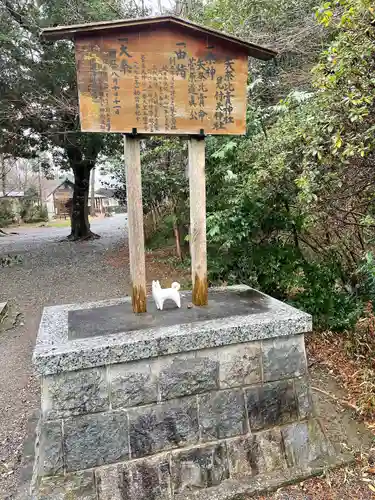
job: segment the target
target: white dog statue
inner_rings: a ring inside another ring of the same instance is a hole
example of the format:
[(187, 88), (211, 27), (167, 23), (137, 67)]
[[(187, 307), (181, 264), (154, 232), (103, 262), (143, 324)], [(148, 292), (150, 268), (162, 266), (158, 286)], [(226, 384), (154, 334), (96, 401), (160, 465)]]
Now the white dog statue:
[(173, 300), (178, 308), (181, 308), (181, 300), (179, 292), (180, 286), (179, 282), (173, 282), (170, 288), (162, 289), (160, 284), (158, 280), (156, 281), (152, 281), (152, 296), (155, 302), (156, 306), (158, 310), (163, 310), (163, 305), (165, 300), (169, 299)]

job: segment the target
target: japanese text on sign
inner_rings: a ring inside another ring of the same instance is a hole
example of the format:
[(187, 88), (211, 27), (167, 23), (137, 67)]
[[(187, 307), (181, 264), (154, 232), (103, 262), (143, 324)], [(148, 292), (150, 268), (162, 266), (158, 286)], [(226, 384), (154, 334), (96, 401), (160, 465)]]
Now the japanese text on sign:
[(166, 31), (142, 38), (134, 35), (103, 38), (97, 41), (80, 40), (76, 42), (81, 122), (82, 130), (104, 132), (130, 132), (134, 127), (141, 133), (166, 134), (193, 134), (203, 130), (205, 134), (243, 134), (245, 130), (247, 55), (235, 53), (225, 46), (196, 39), (191, 36), (183, 36)]

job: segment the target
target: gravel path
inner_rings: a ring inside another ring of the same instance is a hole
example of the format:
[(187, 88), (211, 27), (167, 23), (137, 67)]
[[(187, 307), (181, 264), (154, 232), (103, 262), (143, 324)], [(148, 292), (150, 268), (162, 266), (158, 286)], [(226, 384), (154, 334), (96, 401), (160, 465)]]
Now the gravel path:
[(104, 299), (123, 296), (129, 291), (129, 276), (127, 270), (117, 269), (109, 265), (106, 256), (125, 242), (126, 232), (126, 220), (124, 215), (117, 215), (113, 217), (93, 221), (92, 226), (93, 231), (101, 235), (102, 239), (80, 243), (60, 242), (61, 238), (68, 235), (69, 228), (45, 228), (21, 229), (19, 235), (0, 238), (0, 256), (17, 254), (22, 257), (22, 263), (8, 268), (0, 268), (0, 302), (8, 301), (10, 305), (9, 316), (0, 327), (0, 500), (10, 500), (14, 497), (27, 421), (33, 411), (39, 407), (39, 384), (32, 371), (31, 358), (38, 326), (43, 307), (48, 305)]

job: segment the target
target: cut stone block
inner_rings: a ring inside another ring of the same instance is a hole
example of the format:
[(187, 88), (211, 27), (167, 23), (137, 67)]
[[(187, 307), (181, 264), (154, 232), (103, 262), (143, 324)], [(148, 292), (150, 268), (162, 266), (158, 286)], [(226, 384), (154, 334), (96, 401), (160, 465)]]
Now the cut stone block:
[(123, 464), (112, 464), (114, 465), (105, 466), (95, 469), (95, 479), (97, 487), (97, 494), (99, 500), (123, 500), (124, 484), (123, 468)]
[(63, 451), (62, 428), (62, 423), (60, 419), (55, 421), (48, 421), (43, 423), (43, 425), (40, 424), (38, 429), (36, 445), (37, 453), (37, 470), (39, 476), (43, 476), (59, 474), (63, 471)]
[(224, 480), (229, 478), (229, 470), (225, 443), (201, 447), (177, 453), (173, 453), (172, 460), (173, 494), (187, 491), (211, 487), (219, 484)]
[(84, 472), (71, 473), (64, 476), (59, 475), (57, 476), (43, 478), (39, 487), (37, 499), (40, 500), (97, 500), (97, 495), (94, 480), (94, 475), (92, 471), (82, 471)]
[[(277, 470), (270, 473), (265, 473), (259, 476), (248, 477), (224, 481), (219, 485), (214, 487), (191, 491), (186, 490), (181, 493), (177, 493), (172, 500), (249, 500), (253, 498), (268, 498), (270, 492), (278, 490), (289, 485), (299, 483), (310, 477), (318, 476), (326, 473), (327, 469), (355, 462), (346, 455), (340, 455), (333, 460), (329, 459), (322, 461), (316, 461), (308, 467), (294, 467), (283, 470)], [(282, 500), (295, 500), (295, 496), (284, 495), (279, 491), (278, 497)], [(303, 500), (314, 500), (311, 498), (303, 497)]]
[(316, 460), (333, 455), (334, 451), (333, 448), (327, 440), (323, 433), (319, 423), (314, 419), (307, 422), (294, 423), (287, 426), (281, 430), (285, 446), (286, 457), (290, 466), (304, 466)]
[(285, 380), (266, 384), (254, 388), (250, 388), (246, 390), (248, 416), (251, 430), (258, 430), (269, 427), (278, 426), (298, 419), (298, 407), (296, 399), (293, 380)]
[(157, 401), (158, 393), (156, 377), (151, 372), (151, 368), (149, 363), (136, 362), (127, 364), (118, 364), (108, 367), (108, 374), (110, 381), (110, 398), (113, 409), (121, 408), (125, 408), (152, 403)]
[(96, 482), (98, 486), (98, 500), (170, 500), (170, 489), (171, 491), (169, 464), (169, 458), (166, 454), (164, 457), (160, 457), (140, 460), (123, 464), (108, 466), (98, 469), (96, 476)]
[(252, 385), (261, 382), (261, 373), (260, 352), (261, 354), (260, 342), (253, 342), (245, 344), (240, 344), (219, 349), (217, 353), (220, 365), (220, 388), (242, 387), (248, 385)]
[(196, 396), (179, 400), (174, 400), (149, 407), (143, 407), (129, 411), (129, 430), (131, 454), (132, 458), (136, 457), (140, 457), (182, 446), (195, 444), (198, 440), (199, 436), (197, 405), (197, 401)]
[(169, 459), (162, 457), (156, 459), (142, 460), (125, 465), (123, 475), (124, 484), (123, 489), (125, 498), (132, 500), (148, 500), (152, 499), (159, 500), (169, 500), (171, 487), (170, 482), (170, 472)]
[(109, 398), (104, 368), (94, 368), (92, 369), (82, 370), (66, 373), (53, 377), (46, 377), (43, 379), (42, 392), (42, 410), (44, 418), (53, 419), (75, 415), (104, 411), (109, 409)]
[(309, 379), (303, 378), (295, 379), (294, 384), (295, 382), (295, 387), (296, 395), (298, 403), (299, 413), (300, 419), (306, 419), (313, 415), (314, 412), (313, 405), (312, 395), (308, 380)]
[(285, 338), (286, 337), (263, 341), (262, 344), (263, 366), (264, 382), (272, 381), (287, 378), (298, 377), (306, 373), (307, 367), (303, 335), (296, 335)]
[(226, 390), (211, 393), (199, 396), (199, 413), (201, 437), (203, 441), (211, 441), (235, 436), (247, 433), (248, 430), (245, 407), (244, 396), (242, 390)]
[(162, 361), (159, 377), (161, 399), (164, 400), (210, 391), (218, 388), (218, 379), (219, 365), (218, 361), (202, 354), (197, 357), (186, 355), (167, 359)]
[(126, 412), (117, 411), (119, 412), (112, 412), (92, 414), (68, 419), (64, 421), (64, 444), (66, 460), (66, 470), (69, 471), (84, 469), (127, 459), (129, 455), (128, 428), (128, 421)]
[(279, 429), (273, 429), (257, 433), (253, 435), (234, 439), (227, 442), (231, 478), (236, 478), (248, 475), (254, 476), (279, 469), (286, 469), (287, 465), (283, 446), (282, 437)]

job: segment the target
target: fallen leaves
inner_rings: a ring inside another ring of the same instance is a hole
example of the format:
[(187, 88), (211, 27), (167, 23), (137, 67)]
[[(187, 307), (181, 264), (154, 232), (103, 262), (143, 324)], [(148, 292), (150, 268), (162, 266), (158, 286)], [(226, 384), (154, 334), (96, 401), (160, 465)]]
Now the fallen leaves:
[(338, 381), (345, 389), (347, 393), (347, 397), (343, 400), (337, 401), (339, 403), (354, 410), (358, 416), (364, 419), (369, 429), (375, 434), (375, 371), (367, 366), (365, 362), (358, 357), (356, 358), (348, 355), (347, 342), (345, 335), (335, 334), (331, 332), (316, 332), (307, 339), (307, 348), (310, 358), (321, 365), (326, 367), (331, 374), (333, 374)]

